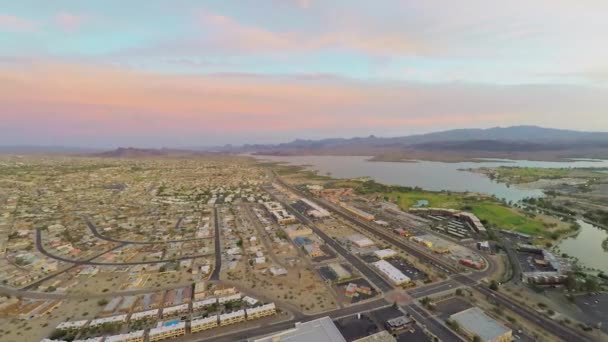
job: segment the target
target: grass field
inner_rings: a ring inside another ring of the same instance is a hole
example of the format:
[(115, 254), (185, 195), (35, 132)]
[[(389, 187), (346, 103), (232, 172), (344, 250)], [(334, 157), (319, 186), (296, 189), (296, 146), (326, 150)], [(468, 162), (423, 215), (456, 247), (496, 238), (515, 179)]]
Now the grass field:
[(468, 202), (465, 195), (458, 193), (448, 193), (420, 191), (413, 191), (409, 192), (392, 192), (385, 195), (391, 199), (402, 208), (410, 208), (416, 204), (418, 200), (427, 200), (429, 203), (428, 207), (447, 208), (451, 208), (458, 209), (465, 205)]
[(508, 230), (513, 230), (521, 233), (533, 235), (547, 235), (547, 232), (544, 225), (541, 221), (528, 217), (523, 213), (502, 204), (480, 196), (457, 193), (448, 193), (417, 191), (411, 192), (394, 192), (385, 194), (402, 208), (407, 209), (415, 205), (417, 201), (423, 199), (429, 202), (429, 207), (458, 209), (473, 212), (478, 218), (496, 228)]
[(501, 229), (512, 230), (522, 233), (532, 235), (546, 235), (547, 231), (544, 226), (543, 222), (530, 218), (515, 210), (497, 203), (483, 202), (472, 206), (472, 212), (481, 220), (487, 221), (489, 223), (493, 226)]

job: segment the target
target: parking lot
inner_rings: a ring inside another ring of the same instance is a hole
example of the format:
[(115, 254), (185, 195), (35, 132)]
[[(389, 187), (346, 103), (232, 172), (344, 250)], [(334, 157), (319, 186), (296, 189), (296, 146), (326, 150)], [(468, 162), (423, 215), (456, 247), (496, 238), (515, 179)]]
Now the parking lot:
[(589, 317), (589, 319), (586, 323), (591, 326), (595, 326), (601, 321), (601, 330), (608, 334), (608, 293), (598, 293), (596, 294), (576, 296), (575, 305)]
[(439, 313), (438, 316), (441, 319), (445, 321), (452, 315), (472, 307), (472, 305), (468, 302), (462, 298), (458, 297), (452, 297), (445, 300), (435, 303), (435, 310)]
[(376, 323), (366, 314), (361, 314), (360, 319), (355, 315), (340, 319), (335, 321), (336, 325), (344, 337), (348, 341), (353, 341), (370, 335), (380, 331)]
[(329, 246), (325, 244), (321, 244), (319, 247), (320, 249), (325, 255), (317, 257), (311, 259), (315, 262), (321, 262), (337, 258), (335, 253)]
[(427, 275), (403, 259), (401, 258), (394, 257), (392, 258), (388, 258), (385, 260), (398, 269), (414, 281), (417, 280), (422, 280), (427, 279)]

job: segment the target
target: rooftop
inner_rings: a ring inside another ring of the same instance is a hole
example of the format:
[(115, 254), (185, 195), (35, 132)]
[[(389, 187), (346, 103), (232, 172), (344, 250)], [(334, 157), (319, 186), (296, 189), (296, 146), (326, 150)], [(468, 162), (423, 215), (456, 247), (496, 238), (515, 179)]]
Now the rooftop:
[(479, 336), (482, 341), (496, 341), (500, 337), (512, 331), (485, 314), (482, 310), (476, 307), (473, 307), (452, 315), (450, 319), (458, 323), (461, 328), (468, 332)]
[(346, 341), (332, 320), (328, 316), (311, 321), (302, 323), (296, 323), (294, 328), (268, 336), (256, 339), (253, 340), (256, 342), (270, 342), (278, 340), (282, 342), (307, 342), (311, 341), (320, 342), (346, 342)]

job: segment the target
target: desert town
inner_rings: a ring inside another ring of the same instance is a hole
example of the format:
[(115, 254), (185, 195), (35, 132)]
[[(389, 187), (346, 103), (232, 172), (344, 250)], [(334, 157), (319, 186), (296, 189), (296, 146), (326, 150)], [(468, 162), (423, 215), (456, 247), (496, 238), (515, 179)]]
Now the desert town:
[[(0, 341), (100, 341), (110, 342), (167, 341), (306, 340), (295, 336), (314, 336), (317, 341), (535, 341), (556, 341), (565, 336), (576, 336), (581, 341), (593, 341), (597, 337), (559, 317), (530, 290), (530, 286), (555, 286), (565, 282), (573, 264), (539, 245), (524, 234), (503, 232), (513, 249), (501, 250), (486, 226), (471, 212), (424, 206), (404, 210), (387, 199), (362, 196), (354, 188), (333, 186), (326, 180), (301, 173), (280, 174), (275, 167), (241, 156), (122, 159), (63, 157), (8, 156), (0, 158), (0, 243), (4, 257), (0, 261)], [(523, 272), (514, 275), (509, 266), (510, 252), (522, 263)], [(520, 287), (499, 287), (507, 277), (516, 277)], [(529, 307), (530, 297), (539, 302), (536, 308)]]

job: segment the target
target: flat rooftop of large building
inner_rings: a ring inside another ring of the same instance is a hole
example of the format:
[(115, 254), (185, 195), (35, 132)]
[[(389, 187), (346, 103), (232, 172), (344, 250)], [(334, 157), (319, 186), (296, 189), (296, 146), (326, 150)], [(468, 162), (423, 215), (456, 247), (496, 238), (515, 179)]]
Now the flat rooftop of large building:
[(452, 315), (449, 319), (456, 321), (460, 327), (469, 332), (478, 335), (481, 339), (481, 341), (498, 341), (501, 336), (511, 332), (512, 331), (485, 314), (482, 310), (476, 307), (473, 307)]
[(276, 341), (287, 342), (308, 342), (312, 341), (317, 342), (346, 342), (345, 338), (342, 335), (331, 319), (328, 316), (311, 321), (302, 323), (296, 323), (295, 328), (287, 330), (268, 336), (256, 339), (253, 340), (256, 342), (272, 342)]

